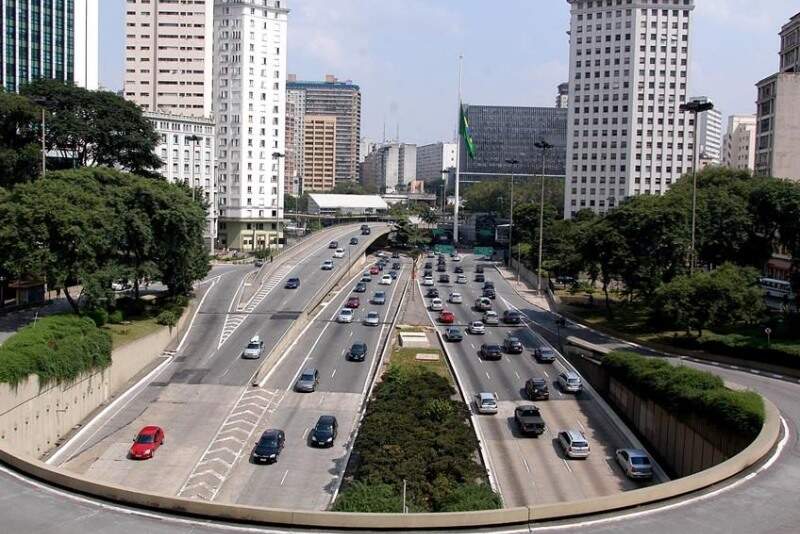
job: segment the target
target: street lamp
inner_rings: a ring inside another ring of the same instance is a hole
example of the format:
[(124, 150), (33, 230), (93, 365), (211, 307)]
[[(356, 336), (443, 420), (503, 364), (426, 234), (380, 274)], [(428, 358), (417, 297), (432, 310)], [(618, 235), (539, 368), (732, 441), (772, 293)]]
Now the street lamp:
[(194, 169), (195, 163), (195, 157), (194, 157), (197, 145), (202, 139), (195, 134), (194, 134), (186, 138), (186, 139), (191, 142), (191, 153), (190, 164), (191, 166), (189, 175), (187, 178), (190, 182), (190, 186), (192, 190), (192, 196), (193, 202), (195, 199), (196, 182)]
[(548, 149), (553, 148), (553, 145), (543, 140), (534, 143), (534, 147), (541, 149), (542, 153), (542, 166), (541, 183), (540, 206), (539, 229), (538, 262), (537, 287), (537, 293), (541, 296), (542, 263), (543, 247), (543, 217), (544, 195), (544, 186), (546, 162), (546, 154)]
[[(276, 151), (272, 153), (272, 157), (274, 160), (278, 160), (278, 165), (280, 168), (280, 162), (279, 160), (286, 157), (285, 153), (281, 153), (281, 152)], [(272, 247), (272, 242), (270, 239), (269, 244), (269, 248), (271, 251)], [(278, 191), (278, 197), (280, 197), (280, 191)], [(280, 174), (280, 170), (278, 168), (278, 175)], [(285, 176), (284, 179), (285, 181)]]
[(691, 242), (689, 263), (690, 273), (693, 274), (695, 259), (696, 214), (696, 207), (697, 185), (696, 173), (698, 149), (698, 114), (704, 112), (714, 109), (714, 104), (710, 101), (693, 100), (682, 104), (678, 107), (681, 112), (691, 112), (694, 116), (693, 152), (692, 167), (692, 205), (691, 228)]
[[(506, 159), (505, 163), (511, 166), (511, 175), (510, 208), (510, 216), (508, 241), (508, 264), (511, 268), (512, 254), (512, 241), (513, 221), (514, 199), (514, 180), (515, 168), (520, 162), (519, 160), (511, 158), (513, 159)], [(518, 266), (518, 278), (519, 276), (519, 264)]]

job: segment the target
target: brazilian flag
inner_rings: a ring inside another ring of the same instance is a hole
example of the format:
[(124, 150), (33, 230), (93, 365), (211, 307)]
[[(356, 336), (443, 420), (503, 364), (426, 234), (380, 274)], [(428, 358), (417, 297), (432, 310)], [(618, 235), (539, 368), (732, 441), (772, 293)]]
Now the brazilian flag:
[(475, 159), (476, 153), (476, 146), (472, 137), (470, 126), (465, 111), (463, 103), (460, 108), (459, 133), (464, 140), (467, 150), (468, 155), (470, 159)]

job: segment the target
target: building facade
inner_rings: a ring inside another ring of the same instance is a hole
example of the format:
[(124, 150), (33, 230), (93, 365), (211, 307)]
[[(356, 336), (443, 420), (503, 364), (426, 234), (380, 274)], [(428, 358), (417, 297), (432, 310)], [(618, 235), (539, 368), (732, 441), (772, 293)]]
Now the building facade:
[(568, 219), (584, 208), (603, 213), (616, 206), (626, 197), (643, 194), (661, 195), (682, 175), (691, 170), (694, 147), (693, 133), (694, 121), (690, 114), (680, 112), (679, 107), (686, 102), (689, 81), (690, 31), (694, 0), (621, 2), (615, 3), (584, 0), (567, 0), (571, 7), (570, 38), (570, 93), (565, 194), (565, 215)]
[(569, 83), (566, 82), (558, 85), (558, 92), (555, 101), (555, 107), (560, 109), (564, 109), (568, 108), (569, 102)]
[(215, 124), (213, 119), (151, 112), (145, 112), (144, 116), (149, 120), (160, 137), (160, 141), (155, 151), (164, 164), (159, 171), (170, 183), (183, 183), (202, 194), (209, 206), (206, 236), (208, 249), (216, 242), (218, 217), (217, 198), (215, 136)]
[(302, 192), (328, 192), (334, 189), (336, 178), (336, 129), (337, 120), (335, 116), (325, 115), (306, 115), (304, 122), (304, 168), (302, 178)]
[[(463, 144), (460, 151), (460, 179), (470, 181), (507, 176), (513, 172), (520, 174), (542, 175), (542, 152), (533, 144), (543, 140), (555, 147), (548, 151), (545, 163), (545, 175), (564, 177), (565, 169), (567, 122), (567, 110), (547, 107), (485, 106), (471, 105), (466, 108), (466, 114), (469, 122), (473, 140), (476, 146), (476, 158), (470, 159)], [(507, 160), (518, 160), (520, 164), (512, 166), (506, 163)]]
[(148, 111), (203, 117), (210, 117), (212, 105), (213, 29), (214, 0), (126, 0), (124, 97)]
[(216, 123), (219, 198), (219, 243), (222, 248), (248, 250), (272, 248), (280, 244), (283, 230), (285, 130), (286, 98), (286, 62), (288, 11), (286, 0), (216, 0), (214, 12), (214, 43), (213, 110)]
[(442, 171), (456, 167), (457, 146), (456, 143), (446, 143), (441, 142), (417, 147), (416, 176), (417, 180), (431, 184), (440, 184), (444, 179)]
[(417, 145), (393, 142), (376, 146), (370, 154), (368, 154), (361, 166), (362, 172), (360, 179), (363, 186), (369, 190), (380, 193), (393, 193), (405, 191), (416, 179)]
[[(722, 161), (722, 114), (717, 108), (698, 114), (698, 157), (709, 162), (712, 165), (719, 165)], [(692, 97), (690, 100), (698, 101), (703, 103), (712, 101), (707, 97)]]
[(98, 90), (98, 68), (99, 0), (26, 0), (18, 1), (4, 0), (0, 6), (0, 85), (8, 92), (18, 92), (21, 85), (40, 78), (63, 80), (91, 90)]
[(788, 23), (782, 27), (780, 34), (781, 39), (780, 62), (780, 71), (785, 73), (800, 72), (800, 12), (792, 17)]
[(753, 172), (755, 168), (756, 122), (756, 117), (753, 115), (732, 115), (729, 118), (727, 131), (723, 139), (723, 148), (722, 165), (726, 167)]
[(336, 118), (336, 182), (356, 182), (359, 175), (359, 158), (361, 135), (361, 94), (359, 86), (349, 82), (340, 82), (333, 76), (327, 74), (324, 81), (297, 81), (295, 76), (290, 75), (286, 92), (295, 94), (290, 98), (302, 100), (302, 107), (306, 115), (323, 116), (332, 116)]
[(303, 90), (287, 89), (286, 110), (285, 170), (285, 193), (295, 196), (300, 195), (304, 166), (304, 160), (305, 100)]

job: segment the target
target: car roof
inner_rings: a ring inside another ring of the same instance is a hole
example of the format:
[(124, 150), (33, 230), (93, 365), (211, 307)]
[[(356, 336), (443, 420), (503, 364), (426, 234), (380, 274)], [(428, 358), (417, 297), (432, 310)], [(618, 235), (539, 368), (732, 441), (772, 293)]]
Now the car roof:
[(370, 316), (378, 316), (378, 313), (374, 311), (369, 311), (367, 315)]
[(366, 343), (361, 341), (357, 342), (355, 342), (351, 345), (354, 347), (357, 346), (361, 346), (366, 347)]
[(561, 374), (563, 375), (567, 378), (579, 378), (579, 377), (576, 372), (570, 371), (566, 371)]
[(478, 395), (481, 400), (488, 399), (496, 400), (494, 393), (486, 392), (481, 392)]
[(263, 438), (272, 437), (277, 437), (280, 433), (281, 435), (282, 431), (277, 429), (268, 429), (263, 432), (261, 437)]
[(160, 427), (153, 425), (149, 425), (144, 427), (139, 431), (140, 436), (141, 435), (147, 435), (156, 433), (160, 428)]
[(534, 377), (528, 380), (532, 381), (531, 382), (539, 384), (546, 384), (546, 380), (544, 378), (538, 377)]
[(314, 368), (307, 368), (303, 370), (302, 375), (310, 374), (314, 374), (318, 371)]
[(340, 313), (347, 313), (351, 314), (354, 312), (350, 309), (348, 308), (344, 308), (340, 310)]
[(326, 425), (330, 425), (336, 422), (336, 420), (335, 416), (329, 415), (323, 415), (319, 417), (317, 424)]
[(642, 449), (625, 448), (623, 449), (619, 449), (619, 452), (624, 451), (631, 457), (641, 457), (650, 458), (648, 454)]
[(567, 435), (571, 440), (576, 441), (583, 441), (588, 443), (588, 441), (581, 431), (574, 429), (569, 429), (562, 432)]
[(257, 336), (253, 336), (250, 340), (250, 343), (257, 343), (261, 341), (260, 338), (260, 336), (256, 335)]
[(515, 341), (519, 342), (520, 340), (518, 337), (514, 336), (509, 336), (505, 339), (508, 341)]

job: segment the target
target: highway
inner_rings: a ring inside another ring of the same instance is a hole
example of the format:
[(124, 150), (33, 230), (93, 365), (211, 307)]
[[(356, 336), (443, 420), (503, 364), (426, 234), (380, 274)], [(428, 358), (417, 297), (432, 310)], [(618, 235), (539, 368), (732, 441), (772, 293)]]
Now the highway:
[[(556, 376), (565, 369), (561, 362), (539, 364), (531, 355), (532, 348), (549, 344), (525, 324), (487, 326), (485, 335), (472, 335), (465, 331), (471, 321), (481, 319), (482, 313), (473, 309), (474, 301), (482, 296), (483, 283), (474, 281), (476, 258), (466, 254), (461, 262), (446, 261), (452, 283), (456, 280), (455, 266), (463, 267), (468, 283), (438, 284), (438, 273), (434, 272), (434, 281), (446, 308), (456, 314), (456, 325), (464, 334), (464, 341), (445, 344), (466, 393), (473, 396), (480, 392), (496, 393), (499, 411), (496, 415), (477, 415), (479, 430), (489, 457), (489, 463), (506, 507), (570, 501), (612, 494), (639, 487), (645, 484), (627, 479), (614, 460), (615, 448), (633, 446), (626, 434), (601, 408), (595, 395), (585, 389), (579, 393), (563, 393), (557, 385)], [(546, 433), (538, 437), (522, 437), (514, 420), (514, 410), (517, 406), (532, 403), (539, 408), (547, 425)], [(524, 302), (491, 265), (477, 262), (484, 266), (486, 281), (494, 282), (497, 295), (492, 309), (501, 316), (504, 311)], [(589, 441), (591, 452), (587, 459), (568, 459), (557, 441), (557, 432), (570, 429), (581, 431)], [(482, 343), (502, 344), (507, 336), (519, 337), (525, 347), (523, 354), (503, 354), (501, 361), (487, 361), (478, 355)], [(549, 384), (550, 400), (529, 401), (524, 390), (525, 381), (533, 377), (544, 378)], [(459, 292), (463, 298), (463, 304), (447, 303), (450, 292)], [(431, 320), (438, 324), (438, 312), (430, 312)], [(420, 286), (419, 290), (425, 295), (428, 288)], [(470, 407), (476, 413), (474, 401)], [(438, 328), (444, 333), (446, 325)]]
[[(250, 380), (264, 360), (242, 360), (241, 353), (250, 338), (258, 334), (265, 342), (264, 357), (329, 278), (340, 274), (347, 266), (348, 256), (335, 260), (335, 270), (321, 271), (322, 262), (333, 257), (328, 245), (334, 238), (347, 250), (350, 237), (359, 237), (359, 243), (350, 254), (353, 261), (380, 232), (362, 238), (358, 224), (319, 233), (288, 251), (273, 264), (265, 264), (259, 278), (246, 278), (247, 267), (224, 269), (199, 287), (199, 308), (184, 342), (169, 364), (146, 382), (138, 385), (135, 393), (97, 418), (91, 425), (60, 449), (51, 463), (98, 480), (112, 482), (148, 491), (205, 499), (212, 499), (224, 481), (224, 473), (230, 469), (218, 461), (205, 466), (206, 475), (189, 481), (190, 476), (198, 474), (197, 463), (209, 459), (206, 454), (213, 439), (229, 437), (225, 445), (238, 453), (243, 452), (255, 429), (243, 423), (228, 429), (220, 428), (230, 417), (232, 409), (252, 401), (251, 411), (260, 419), (275, 401), (265, 388), (249, 388)], [(141, 427), (154, 424), (165, 428), (166, 442), (151, 461), (138, 462), (127, 460), (127, 451), (134, 436)], [(284, 289), (285, 279), (299, 276), (302, 285), (296, 290)], [(244, 285), (258, 280), (262, 282), (253, 288)]]

